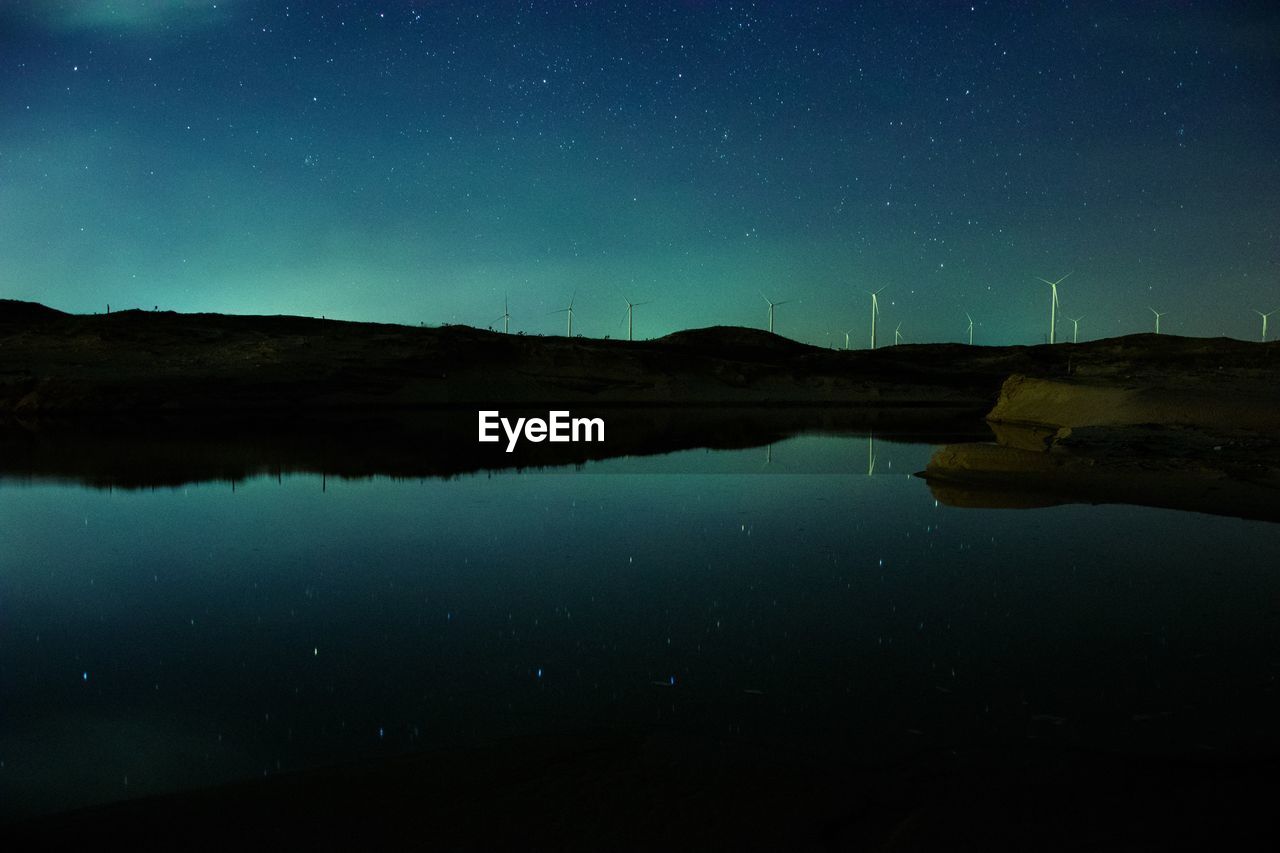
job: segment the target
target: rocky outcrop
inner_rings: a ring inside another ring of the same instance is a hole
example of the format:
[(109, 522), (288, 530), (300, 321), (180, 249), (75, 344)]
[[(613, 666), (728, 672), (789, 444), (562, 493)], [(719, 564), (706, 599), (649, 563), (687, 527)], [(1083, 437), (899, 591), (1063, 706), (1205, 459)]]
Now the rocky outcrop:
[(1273, 388), (1260, 388), (1257, 394), (1241, 394), (1237, 388), (1218, 391), (1188, 383), (1186, 387), (1170, 386), (1138, 386), (1039, 378), (1016, 374), (1004, 382), (995, 406), (986, 418), (993, 423), (1052, 428), (1095, 426), (1131, 426), (1152, 424), (1218, 430), (1280, 431), (1280, 398)]
[(1168, 373), (1159, 384), (1084, 382), (1013, 375), (1004, 383), (995, 406), (987, 416), (997, 442), (954, 444), (938, 449), (923, 474), (938, 500), (949, 505), (990, 508), (1043, 506), (1068, 502), (1141, 504), (1280, 522), (1280, 412), (1273, 380), (1255, 385), (1256, 376), (1220, 375), (1216, 386), (1202, 375)]

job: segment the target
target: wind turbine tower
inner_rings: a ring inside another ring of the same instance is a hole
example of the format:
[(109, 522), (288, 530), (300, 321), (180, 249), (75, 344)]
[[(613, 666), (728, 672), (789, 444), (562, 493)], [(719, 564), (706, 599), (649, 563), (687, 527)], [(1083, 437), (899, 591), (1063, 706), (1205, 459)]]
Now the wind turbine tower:
[(1155, 316), (1155, 334), (1160, 334), (1160, 318), (1169, 312), (1158, 312), (1153, 308), (1148, 308)]
[(1057, 286), (1073, 273), (1069, 273), (1056, 281), (1050, 281), (1046, 279), (1037, 277), (1041, 281), (1049, 285), (1052, 289), (1051, 310), (1051, 318), (1049, 336), (1049, 343), (1052, 344), (1056, 342), (1056, 315), (1059, 305), (1059, 300)]
[(1073, 344), (1078, 342), (1078, 325), (1083, 316), (1079, 317), (1069, 318), (1073, 325)]
[(641, 305), (650, 304), (651, 300), (637, 303), (633, 303), (623, 297), (627, 305), (627, 315), (628, 341), (633, 341), (633, 308)]
[(497, 319), (504, 321), (504, 334), (509, 334), (509, 320), (510, 318), (508, 306), (508, 300), (506, 296), (504, 296), (504, 313)]
[(1275, 309), (1271, 312), (1264, 313), (1256, 310), (1253, 311), (1260, 316), (1262, 320), (1262, 342), (1266, 342), (1267, 338), (1268, 318), (1278, 310), (1280, 309)]
[(973, 341), (974, 321), (970, 314), (966, 311), (966, 316), (968, 320), (967, 332), (968, 334), (968, 344), (972, 347)]
[(780, 301), (776, 303), (770, 300), (761, 293), (761, 296), (768, 305), (768, 331), (772, 333), (774, 330), (774, 312), (776, 307), (786, 304), (791, 300)]
[(895, 336), (894, 343), (895, 346), (900, 344), (902, 341), (902, 337), (900, 332), (901, 324), (900, 322), (895, 329), (894, 336)]
[(844, 331), (845, 342), (845, 346), (844, 348), (846, 351), (850, 349), (850, 335), (853, 330)]
[(880, 313), (878, 303), (878, 294), (886, 288), (883, 287), (878, 290), (873, 292), (867, 291), (871, 297), (871, 349), (875, 349), (877, 345), (877, 321)]
[(569, 304), (566, 308), (551, 312), (554, 313), (567, 313), (567, 337), (572, 338), (573, 334), (572, 329), (573, 326), (574, 302), (576, 298), (576, 290), (571, 299)]

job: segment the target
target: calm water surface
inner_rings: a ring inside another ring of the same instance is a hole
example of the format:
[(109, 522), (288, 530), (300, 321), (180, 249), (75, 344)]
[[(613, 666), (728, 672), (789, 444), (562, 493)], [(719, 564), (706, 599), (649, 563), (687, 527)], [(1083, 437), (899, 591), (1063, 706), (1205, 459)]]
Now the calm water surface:
[(1035, 742), (1052, 747), (1169, 754), (1276, 755), (1280, 640), (1280, 525), (1140, 508), (1072, 506), (1029, 511), (961, 510), (937, 505), (923, 482), (907, 475), (924, 467), (930, 447), (810, 435), (760, 449), (604, 461), (575, 469), (471, 475), (452, 480), (333, 480), (307, 474), (149, 491), (102, 490), (67, 484), (0, 483), (0, 820), (344, 761), (484, 743), (512, 735), (609, 727), (661, 727), (869, 767), (932, 751), (973, 751)]

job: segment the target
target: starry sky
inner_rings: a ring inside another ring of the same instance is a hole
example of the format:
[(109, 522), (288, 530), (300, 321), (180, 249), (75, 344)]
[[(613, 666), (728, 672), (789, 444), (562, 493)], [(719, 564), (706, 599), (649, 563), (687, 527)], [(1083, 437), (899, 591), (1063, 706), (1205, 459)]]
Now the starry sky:
[(881, 341), (900, 323), (907, 342), (962, 340), (972, 312), (977, 343), (1038, 343), (1048, 335), (1049, 280), (1072, 273), (1060, 290), (1063, 316), (1081, 316), (1081, 339), (1151, 330), (1150, 306), (1163, 311), (1162, 332), (1257, 338), (1261, 311), (1280, 307), (1280, 9), (1269, 3), (1016, 3), (603, 2), (148, 0), (5, 0), (0, 6), (0, 297), (36, 300), (74, 313), (133, 307), (237, 313), (283, 313), (386, 322), (496, 326), (508, 298), (513, 332), (564, 334), (562, 307), (575, 297), (575, 333), (625, 337), (625, 299), (653, 301), (635, 311), (638, 338), (715, 324), (765, 325), (764, 293), (777, 302), (777, 332), (815, 344), (868, 345), (869, 290), (882, 288)]

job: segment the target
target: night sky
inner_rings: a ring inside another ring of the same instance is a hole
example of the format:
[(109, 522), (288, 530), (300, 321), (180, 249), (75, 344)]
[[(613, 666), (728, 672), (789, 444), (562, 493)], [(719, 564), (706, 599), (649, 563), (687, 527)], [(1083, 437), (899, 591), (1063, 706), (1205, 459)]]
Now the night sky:
[(1280, 11), (1274, 4), (1109, 4), (629, 2), (259, 2), (255, 0), (5, 0), (0, 5), (0, 297), (36, 300), (74, 313), (133, 307), (237, 313), (285, 313), (388, 322), (496, 326), (508, 294), (513, 332), (564, 334), (562, 308), (576, 291), (575, 332), (625, 337), (623, 298), (655, 301), (636, 310), (637, 337), (714, 324), (765, 325), (767, 296), (795, 302), (778, 308), (777, 332), (808, 342), (867, 345), (869, 290), (883, 287), (881, 341), (900, 323), (907, 341), (962, 340), (969, 310), (977, 322), (975, 343), (1036, 343), (1048, 333), (1049, 288), (1035, 280), (1071, 274), (1060, 290), (1063, 316), (1083, 315), (1081, 338), (1151, 330), (1150, 306), (1166, 312), (1162, 332), (1257, 338), (1260, 310), (1280, 308)]

